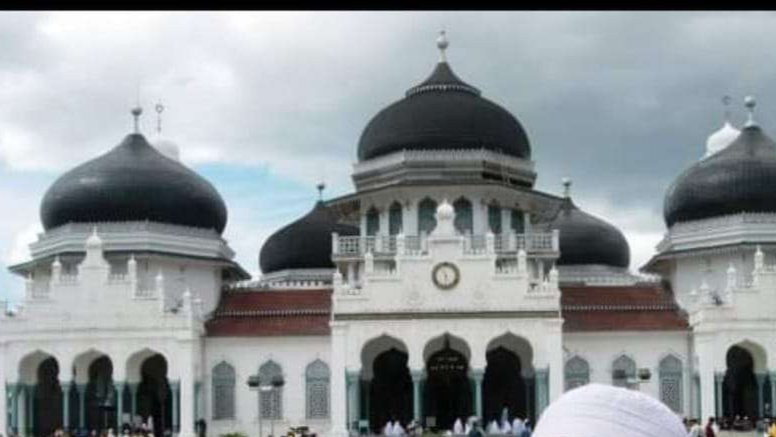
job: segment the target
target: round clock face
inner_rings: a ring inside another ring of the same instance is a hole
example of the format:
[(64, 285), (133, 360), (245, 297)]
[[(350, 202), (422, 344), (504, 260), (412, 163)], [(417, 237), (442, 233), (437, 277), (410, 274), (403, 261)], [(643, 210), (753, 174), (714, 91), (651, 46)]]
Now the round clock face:
[(458, 269), (454, 264), (447, 262), (442, 262), (435, 266), (432, 272), (432, 279), (436, 286), (442, 289), (450, 289), (456, 286), (460, 278), (460, 273)]

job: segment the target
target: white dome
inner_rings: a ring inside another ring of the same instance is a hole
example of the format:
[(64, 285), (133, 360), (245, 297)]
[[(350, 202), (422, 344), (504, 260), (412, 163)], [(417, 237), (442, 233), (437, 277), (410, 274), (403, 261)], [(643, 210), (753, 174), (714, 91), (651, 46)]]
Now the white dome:
[(734, 127), (728, 122), (726, 121), (722, 128), (711, 134), (707, 140), (706, 147), (706, 153), (703, 158), (708, 157), (716, 153), (725, 148), (729, 145), (740, 135), (740, 131)]
[(163, 138), (159, 138), (152, 143), (152, 144), (158, 151), (169, 158), (179, 162), (180, 150), (176, 143), (172, 141)]
[(450, 220), (454, 219), (455, 215), (455, 211), (452, 205), (445, 198), (438, 206), (436, 212), (437, 220)]

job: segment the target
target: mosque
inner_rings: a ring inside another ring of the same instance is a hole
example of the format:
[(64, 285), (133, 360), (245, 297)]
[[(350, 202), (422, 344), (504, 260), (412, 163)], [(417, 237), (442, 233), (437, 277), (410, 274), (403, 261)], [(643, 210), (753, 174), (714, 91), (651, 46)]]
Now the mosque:
[(59, 176), (43, 197), (39, 214), (45, 230), (30, 247), (30, 260), (9, 268), (27, 283), (23, 303), (0, 314), (0, 429), (26, 436), (48, 436), (55, 428), (84, 429), (118, 428), (125, 423), (152, 423), (155, 434), (192, 437), (204, 423), (210, 435), (237, 432), (262, 436), (304, 425), (326, 437), (379, 431), (388, 420), (418, 421), (428, 428), (449, 430), (457, 418), (475, 415), (489, 421), (503, 414), (534, 419), (565, 390), (594, 381), (649, 393), (683, 417), (772, 415), (776, 401), (776, 312), (769, 305), (776, 300), (776, 146), (754, 119), (754, 99), (745, 101), (751, 117), (740, 131), (727, 123), (708, 139), (707, 153), (677, 177), (665, 195), (665, 235), (641, 273), (629, 272), (629, 245), (620, 230), (576, 205), (567, 180), (561, 196), (537, 191), (533, 147), (522, 125), (511, 113), (459, 78), (445, 58), (448, 42), (442, 32), (437, 42), (442, 57), (426, 80), (408, 89), (402, 98), (378, 112), (362, 131), (352, 172), (354, 193), (315, 203), (307, 214), (275, 232), (260, 249), (261, 278), (251, 278), (221, 235), (227, 224), (227, 206), (213, 185), (178, 161), (174, 142), (147, 139), (136, 128), (115, 147)]

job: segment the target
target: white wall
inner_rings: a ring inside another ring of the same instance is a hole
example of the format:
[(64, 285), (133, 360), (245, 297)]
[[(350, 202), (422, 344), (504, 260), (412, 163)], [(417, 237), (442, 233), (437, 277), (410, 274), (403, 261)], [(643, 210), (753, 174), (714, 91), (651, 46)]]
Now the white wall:
[(612, 364), (621, 355), (626, 355), (635, 361), (637, 369), (646, 368), (651, 369), (652, 377), (648, 382), (639, 385), (639, 390), (659, 399), (659, 363), (666, 355), (673, 354), (683, 362), (683, 389), (682, 398), (685, 415), (690, 413), (690, 386), (691, 374), (690, 370), (688, 332), (676, 331), (623, 331), (623, 332), (564, 333), (563, 341), (565, 360), (577, 355), (585, 359), (590, 367), (590, 381), (603, 384), (612, 384)]
[[(213, 435), (229, 432), (240, 431), (252, 436), (258, 436), (258, 393), (249, 389), (247, 385), (248, 376), (257, 374), (260, 366), (270, 359), (281, 366), (285, 382), (282, 396), (283, 420), (276, 421), (275, 428), (276, 434), (287, 431), (289, 426), (307, 425), (320, 435), (329, 428), (329, 420), (306, 420), (305, 379), (306, 366), (317, 359), (324, 361), (330, 368), (330, 372), (344, 372), (344, 369), (332, 369), (330, 359), (330, 336), (305, 336), (293, 337), (284, 337), (210, 337), (205, 339), (205, 360), (203, 376), (203, 417), (208, 421), (208, 434)], [(212, 369), (224, 360), (235, 368), (236, 376), (235, 399), (236, 419), (213, 420), (212, 379)], [(263, 435), (269, 435), (270, 424), (265, 418), (263, 425)]]

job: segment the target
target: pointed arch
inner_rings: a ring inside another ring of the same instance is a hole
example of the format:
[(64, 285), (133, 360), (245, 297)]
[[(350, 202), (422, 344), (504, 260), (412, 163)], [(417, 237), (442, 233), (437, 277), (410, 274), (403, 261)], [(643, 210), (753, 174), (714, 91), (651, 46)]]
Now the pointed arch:
[(612, 384), (615, 386), (630, 388), (631, 386), (631, 382), (636, 378), (636, 365), (635, 360), (624, 354), (618, 357), (613, 361), (612, 368)]
[(660, 390), (660, 400), (675, 412), (678, 413), (682, 412), (682, 404), (683, 395), (682, 391), (683, 385), (683, 364), (681, 360), (673, 354), (669, 354), (660, 361), (658, 367)]
[(213, 415), (213, 420), (227, 419), (231, 419), (235, 418), (235, 395), (236, 375), (234, 367), (225, 361), (222, 361), (214, 366), (212, 372), (212, 385)]
[(437, 202), (430, 198), (426, 197), (418, 203), (418, 233), (420, 234), (424, 232), (428, 234), (434, 230), (436, 226), (436, 220), (435, 215), (437, 207)]
[(306, 417), (309, 419), (326, 419), (329, 417), (330, 393), (330, 373), (329, 366), (319, 358), (307, 365), (305, 373), (306, 385)]
[(578, 355), (576, 355), (566, 361), (564, 366), (565, 390), (569, 390), (590, 383), (590, 370), (589, 363), (583, 358)]
[(462, 196), (457, 199), (453, 204), (455, 213), (454, 224), (456, 231), (463, 235), (472, 234), (473, 230), (473, 210), (471, 201)]
[(374, 205), (367, 210), (366, 217), (366, 236), (373, 236), (379, 233), (380, 224), (379, 211)]
[(403, 210), (402, 206), (398, 201), (394, 201), (389, 208), (389, 235), (397, 235), (403, 232)]
[[(260, 391), (260, 405), (262, 418), (267, 419), (281, 419), (283, 415), (283, 408), (282, 401), (283, 387), (276, 387), (269, 391)], [(259, 367), (259, 377), (263, 385), (268, 384), (275, 379), (283, 377), (282, 368), (279, 364), (272, 360), (268, 360)]]

